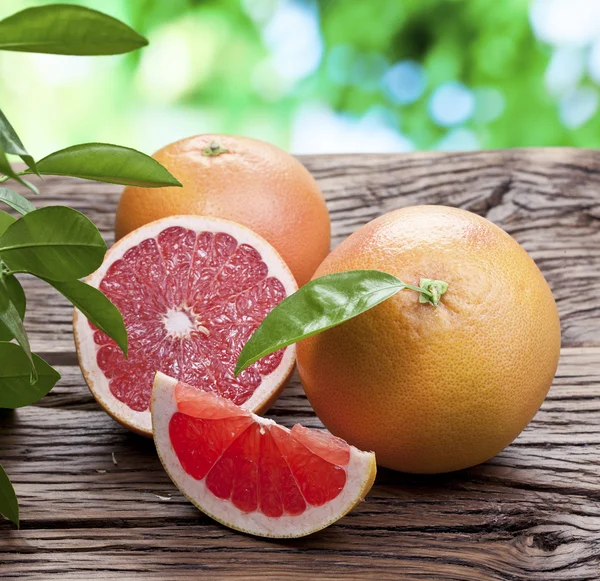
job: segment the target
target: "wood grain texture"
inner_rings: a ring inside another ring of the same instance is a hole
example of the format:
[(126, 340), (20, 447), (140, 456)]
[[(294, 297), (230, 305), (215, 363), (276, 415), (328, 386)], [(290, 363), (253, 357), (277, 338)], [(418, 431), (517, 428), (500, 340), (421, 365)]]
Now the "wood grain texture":
[[(0, 414), (0, 456), (21, 498), (22, 530), (16, 531), (6, 522), (0, 522), (0, 579), (193, 579), (200, 578), (241, 580), (346, 579), (477, 581), (600, 581), (600, 300), (597, 296), (600, 279), (600, 153), (567, 149), (469, 153), (362, 156), (319, 156), (303, 158), (325, 192), (332, 215), (335, 245), (361, 224), (393, 208), (422, 203), (439, 203), (467, 208), (493, 220), (517, 238), (533, 256), (553, 288), (561, 314), (563, 341), (559, 370), (550, 394), (532, 423), (512, 445), (488, 463), (450, 475), (415, 477), (381, 469), (371, 494), (355, 511), (328, 529), (302, 540), (270, 541), (228, 531), (200, 513), (180, 495), (161, 468), (151, 442), (129, 433), (102, 413), (85, 387), (74, 356), (69, 305), (36, 280), (26, 280), (29, 302), (27, 324), (35, 350), (46, 354), (63, 374), (60, 384), (37, 405)], [(110, 244), (113, 217), (120, 187), (58, 178), (47, 178), (40, 204), (69, 203), (85, 213), (100, 226)], [(268, 415), (285, 425), (319, 426), (295, 376)]]

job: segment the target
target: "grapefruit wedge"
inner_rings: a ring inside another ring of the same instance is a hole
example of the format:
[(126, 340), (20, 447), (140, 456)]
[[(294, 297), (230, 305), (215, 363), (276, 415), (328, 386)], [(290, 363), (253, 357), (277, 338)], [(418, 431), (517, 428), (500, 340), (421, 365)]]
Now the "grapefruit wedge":
[(246, 227), (220, 219), (197, 216), (176, 216), (159, 220), (141, 227), (120, 240), (109, 250), (102, 266), (85, 281), (104, 292), (120, 311), (123, 316), (129, 339), (129, 352), (127, 360), (113, 340), (90, 324), (80, 312), (76, 311), (74, 317), (75, 342), (82, 372), (92, 393), (101, 406), (115, 419), (133, 431), (152, 436), (150, 401), (154, 376), (158, 370), (198, 388), (214, 392), (251, 411), (261, 413), (271, 405), (291, 374), (295, 361), (295, 348), (291, 346), (262, 359), (235, 378), (234, 373), (235, 364), (242, 347), (272, 308), (297, 289), (295, 279), (278, 253), (262, 238)]
[(259, 536), (280, 538), (304, 536), (329, 526), (350, 511), (370, 490), (376, 474), (375, 455), (371, 452), (363, 452), (327, 432), (295, 425), (291, 430), (241, 408), (214, 393), (198, 390), (161, 373), (157, 373), (152, 396), (152, 416), (154, 440), (161, 462), (176, 486), (199, 509), (212, 518), (231, 528)]

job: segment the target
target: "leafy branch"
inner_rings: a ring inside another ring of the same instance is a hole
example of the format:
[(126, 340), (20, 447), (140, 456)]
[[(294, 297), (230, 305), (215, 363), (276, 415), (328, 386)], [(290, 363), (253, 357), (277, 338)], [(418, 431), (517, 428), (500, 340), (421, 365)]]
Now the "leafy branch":
[[(0, 408), (12, 409), (32, 404), (48, 393), (60, 378), (60, 374), (41, 358), (32, 352), (23, 322), (26, 308), (26, 296), (16, 274), (25, 273), (38, 277), (56, 289), (87, 317), (89, 321), (113, 339), (127, 356), (127, 334), (121, 314), (104, 294), (80, 280), (95, 271), (105, 258), (106, 244), (96, 226), (80, 212), (65, 206), (36, 207), (29, 199), (9, 187), (0, 187), (0, 201), (19, 216), (0, 210)], [(37, 161), (30, 155), (4, 113), (0, 110), (0, 184), (13, 179), (37, 195), (38, 188), (23, 176), (61, 175), (118, 184), (148, 187), (181, 186), (179, 182), (154, 159), (134, 149), (106, 143), (89, 143), (72, 146), (53, 153)], [(125, 24), (100, 12), (79, 6), (57, 4), (27, 9), (0, 21), (0, 50), (75, 55), (108, 55), (125, 53), (146, 46), (148, 41)], [(0, 513), (19, 526), (19, 508), (14, 489), (6, 472), (0, 464)], [(20, 158), (28, 168), (17, 172), (9, 159), (13, 156)]]

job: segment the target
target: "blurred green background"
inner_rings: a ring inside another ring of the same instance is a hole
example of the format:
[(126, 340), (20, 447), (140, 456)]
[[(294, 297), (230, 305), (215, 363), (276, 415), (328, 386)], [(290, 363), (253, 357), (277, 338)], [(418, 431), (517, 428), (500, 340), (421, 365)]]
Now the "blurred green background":
[[(0, 104), (30, 150), (36, 157), (77, 142), (104, 141), (128, 145), (150, 153), (166, 143), (196, 133), (236, 133), (264, 139), (296, 153), (389, 152), (434, 149), (467, 149), (559, 145), (600, 147), (600, 117), (598, 113), (598, 86), (600, 82), (600, 0), (90, 0), (73, 2), (103, 11), (125, 21), (150, 39), (150, 47), (125, 56), (88, 58), (10, 53), (0, 53)], [(26, 7), (50, 3), (25, 0), (1, 0), (0, 18)]]

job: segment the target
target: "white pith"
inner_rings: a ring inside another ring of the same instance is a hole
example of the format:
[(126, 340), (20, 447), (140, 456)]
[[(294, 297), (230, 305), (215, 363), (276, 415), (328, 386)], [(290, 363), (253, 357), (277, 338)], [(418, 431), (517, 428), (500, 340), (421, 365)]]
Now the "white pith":
[[(282, 283), (288, 296), (297, 290), (297, 284), (287, 265), (272, 246), (264, 239), (246, 227), (233, 222), (210, 217), (185, 215), (165, 218), (146, 225), (132, 232), (117, 242), (107, 253), (103, 265), (86, 279), (87, 283), (97, 289), (111, 264), (122, 257), (127, 250), (147, 239), (156, 237), (165, 229), (176, 226), (192, 230), (197, 234), (201, 232), (224, 232), (234, 237), (239, 245), (248, 244), (257, 250), (268, 267), (268, 277), (274, 276)], [(96, 359), (97, 346), (94, 342), (93, 333), (84, 315), (76, 309), (73, 323), (76, 346), (80, 364), (87, 383), (96, 400), (114, 417), (132, 429), (148, 436), (152, 436), (152, 421), (149, 409), (141, 412), (134, 410), (113, 396), (109, 388), (109, 382), (98, 365)], [(281, 363), (271, 374), (262, 376), (262, 382), (252, 395), (241, 407), (253, 411), (259, 409), (274, 393), (291, 372), (295, 362), (295, 346), (286, 347)]]
[[(154, 433), (154, 439), (159, 457), (165, 469), (177, 487), (193, 504), (210, 517), (234, 529), (260, 536), (280, 538), (304, 536), (326, 527), (336, 521), (350, 510), (361, 496), (367, 493), (375, 465), (375, 455), (371, 452), (363, 452), (350, 445), (350, 461), (346, 468), (347, 474), (346, 485), (337, 497), (320, 507), (309, 507), (303, 514), (296, 516), (284, 515), (280, 517), (269, 517), (259, 512), (247, 513), (235, 507), (231, 501), (218, 498), (206, 487), (205, 480), (196, 480), (184, 471), (172, 446), (169, 435), (169, 423), (172, 415), (178, 410), (173, 391), (178, 381), (158, 372), (155, 379), (151, 405)], [(252, 414), (254, 420), (263, 425), (276, 423)]]
[(186, 309), (169, 309), (164, 318), (164, 324), (165, 328), (169, 334), (182, 337), (188, 336), (192, 331), (200, 328), (205, 329), (194, 320), (187, 314)]

